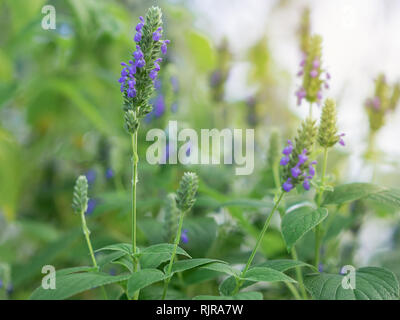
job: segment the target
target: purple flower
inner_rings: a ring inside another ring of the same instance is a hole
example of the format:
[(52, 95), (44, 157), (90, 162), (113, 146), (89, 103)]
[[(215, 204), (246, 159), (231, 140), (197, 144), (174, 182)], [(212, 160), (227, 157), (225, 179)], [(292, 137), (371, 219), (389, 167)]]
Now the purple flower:
[(167, 46), (170, 42), (170, 40), (164, 40), (162, 45), (161, 47), (161, 51), (163, 55), (164, 53), (164, 56), (167, 52)]
[(139, 68), (141, 68), (145, 66), (145, 60), (143, 59), (141, 59), (136, 62), (136, 66)]
[(285, 156), (281, 158), (280, 163), (281, 166), (285, 166), (289, 163), (290, 159), (289, 156)]
[(298, 163), (295, 167), (291, 168), (291, 173), (294, 178), (298, 178), (301, 174), (301, 168), (300, 170)]
[(89, 184), (95, 183), (94, 182), (96, 178), (96, 171), (93, 169), (91, 169), (87, 171), (85, 175)]
[(3, 282), (0, 278), (0, 290), (3, 286)]
[(150, 71), (149, 75), (150, 79), (155, 80), (158, 74), (156, 70), (154, 69)]
[(307, 95), (307, 94), (304, 88), (302, 87), (295, 93), (297, 97), (297, 104), (300, 105), (302, 101), (302, 99), (304, 99)]
[(288, 178), (286, 182), (284, 183), (282, 187), (284, 191), (289, 192), (293, 189), (293, 184), (291, 182), (291, 178)]
[(321, 263), (320, 262), (318, 266), (318, 270), (321, 274), (323, 271), (323, 264)]
[(112, 179), (110, 178), (114, 177), (114, 173), (112, 169), (110, 168), (109, 167), (106, 171), (105, 175), (107, 179)]
[(318, 75), (318, 70), (314, 69), (310, 72), (310, 76), (313, 78), (316, 78)]
[(320, 63), (319, 59), (315, 59), (313, 62), (313, 67), (314, 69), (318, 69), (320, 67)]
[(176, 76), (172, 76), (170, 79), (172, 87), (174, 92), (177, 93), (179, 90), (179, 81), (177, 77)]
[(165, 100), (163, 95), (161, 93), (156, 99), (154, 103), (154, 115), (157, 117), (161, 117), (165, 111)]
[(308, 181), (307, 179), (303, 181), (303, 188), (308, 191), (310, 188), (310, 184), (309, 179)]
[(298, 164), (299, 166), (305, 163), (308, 159), (307, 155), (306, 157), (307, 150), (305, 148), (302, 153), (298, 156), (299, 161)]
[(291, 140), (289, 140), (287, 141), (288, 145), (288, 146), (285, 147), (282, 153), (287, 156), (289, 156), (292, 152), (293, 148), (293, 144), (292, 144)]
[(188, 243), (189, 239), (187, 234), (188, 232), (188, 230), (187, 229), (183, 229), (182, 233), (181, 234), (181, 242), (185, 244)]
[(97, 200), (95, 199), (89, 199), (87, 209), (85, 213), (85, 215), (91, 215), (96, 207), (97, 205)]
[(144, 56), (144, 55), (139, 45), (136, 45), (136, 50), (133, 54), (134, 57), (136, 61), (137, 61), (143, 58)]
[(345, 146), (345, 142), (343, 138), (341, 137), (345, 136), (345, 133), (341, 133), (340, 136), (339, 144), (342, 144), (340, 145)]
[(161, 37), (161, 33), (162, 29), (160, 26), (155, 32), (154, 31), (152, 37), (154, 41), (159, 41)]
[(141, 32), (136, 32), (135, 36), (134, 37), (134, 41), (138, 43), (139, 41), (140, 43), (142, 35)]
[(331, 79), (331, 76), (329, 72), (327, 72), (326, 75), (326, 77), (328, 80)]
[(142, 30), (144, 23), (144, 19), (141, 15), (139, 18), (140, 22), (138, 23), (136, 27), (136, 31), (139, 32)]

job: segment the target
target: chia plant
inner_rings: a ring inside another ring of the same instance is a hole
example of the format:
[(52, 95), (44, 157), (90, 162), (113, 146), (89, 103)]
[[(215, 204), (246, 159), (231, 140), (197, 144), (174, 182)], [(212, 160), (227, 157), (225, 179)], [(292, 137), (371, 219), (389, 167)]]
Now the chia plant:
[(167, 270), (166, 277), (164, 283), (164, 288), (162, 298), (163, 301), (166, 296), (168, 288), (169, 283), (171, 279), (172, 266), (175, 260), (176, 252), (180, 241), (187, 241), (187, 231), (182, 234), (183, 220), (185, 215), (190, 211), (194, 204), (196, 200), (196, 195), (198, 187), (198, 178), (196, 174), (191, 172), (186, 172), (183, 176), (176, 194), (175, 201), (176, 199), (176, 207), (179, 211), (179, 221), (174, 242), (174, 246), (172, 254)]
[[(134, 39), (136, 46), (131, 58), (128, 63), (122, 62), (122, 69), (119, 81), (121, 85), (120, 89), (124, 99), (123, 109), (124, 111), (125, 129), (131, 135), (132, 155), (132, 211), (131, 215), (132, 227), (132, 247), (133, 255), (137, 254), (136, 235), (137, 220), (136, 205), (136, 194), (138, 179), (138, 132), (140, 124), (140, 120), (152, 111), (152, 107), (149, 100), (154, 91), (154, 83), (160, 70), (161, 54), (166, 54), (169, 40), (162, 40), (162, 14), (160, 8), (156, 7), (150, 7), (145, 18), (140, 17), (139, 22), (136, 27), (136, 32)], [(134, 258), (134, 266), (136, 272), (138, 269), (138, 260)]]

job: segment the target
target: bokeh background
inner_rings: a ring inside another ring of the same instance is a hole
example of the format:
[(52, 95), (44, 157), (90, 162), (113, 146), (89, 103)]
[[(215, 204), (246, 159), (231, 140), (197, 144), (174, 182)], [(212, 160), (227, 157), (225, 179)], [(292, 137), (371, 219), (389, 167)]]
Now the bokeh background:
[[(200, 175), (201, 184), (197, 205), (186, 223), (190, 241), (183, 246), (195, 257), (209, 256), (236, 263), (245, 259), (268, 209), (251, 205), (226, 209), (220, 203), (240, 198), (257, 199), (272, 198), (274, 185), (268, 161), (269, 137), (272, 130), (278, 129), (283, 140), (293, 136), (300, 121), (308, 112), (308, 106), (297, 106), (295, 93), (301, 81), (296, 76), (301, 58), (299, 29), (306, 9), (310, 9), (310, 30), (323, 36), (323, 63), (332, 75), (331, 88), (323, 95), (337, 99), (340, 131), (346, 133), (346, 147), (334, 150), (329, 168), (332, 177), (337, 183), (365, 181), (399, 188), (400, 110), (387, 115), (385, 125), (377, 132), (373, 150), (365, 101), (374, 93), (374, 80), (383, 72), (390, 84), (400, 80), (398, 60), (400, 53), (400, 2), (395, 0), (310, 1), (270, 0), (115, 1), (97, 0), (60, 0), (48, 1), (0, 0), (0, 298), (26, 299), (40, 282), (42, 265), (51, 264), (57, 268), (88, 264), (89, 259), (77, 216), (71, 210), (72, 187), (77, 176), (85, 173), (89, 180), (91, 201), (87, 216), (94, 248), (115, 242), (129, 242), (129, 195), (130, 173), (129, 139), (123, 128), (119, 83), (120, 61), (126, 60), (133, 48), (134, 26), (150, 5), (158, 5), (163, 9), (166, 37), (171, 41), (152, 102), (155, 109), (145, 120), (140, 129), (140, 162), (138, 199), (140, 244), (164, 242), (163, 213), (167, 194), (175, 190), (183, 171), (194, 170)], [(180, 128), (254, 128), (256, 135), (255, 171), (251, 176), (235, 176), (233, 166), (191, 166), (175, 165), (153, 166), (146, 163), (145, 153), (149, 143), (145, 141), (145, 132), (152, 128), (165, 128), (169, 120), (178, 120)], [(327, 238), (324, 270), (337, 273), (344, 264), (386, 266), (400, 276), (400, 244), (399, 217), (395, 209), (358, 201), (342, 211)], [(279, 217), (262, 244), (262, 252), (269, 258), (286, 257), (287, 253), (279, 232)], [(216, 283), (187, 276), (187, 295), (216, 290)], [(42, 8), (46, 3), (56, 7), (56, 30), (45, 30), (41, 28)], [(282, 287), (274, 286), (265, 294), (270, 298), (286, 298)], [(298, 252), (304, 261), (310, 258), (313, 249)], [(87, 298), (98, 297), (95, 291), (81, 296)]]

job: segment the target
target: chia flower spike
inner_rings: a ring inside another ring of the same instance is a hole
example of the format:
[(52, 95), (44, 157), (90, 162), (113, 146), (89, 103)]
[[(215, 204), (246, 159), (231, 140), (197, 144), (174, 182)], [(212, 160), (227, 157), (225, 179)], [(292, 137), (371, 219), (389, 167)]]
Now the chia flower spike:
[(310, 33), (310, 28), (311, 30), (310, 21), (310, 12), (309, 8), (305, 8), (303, 11), (299, 30), (300, 44), (300, 48), (302, 52), (302, 53), (306, 54), (308, 52)]
[[(303, 47), (307, 49), (303, 53), (304, 56), (300, 64), (301, 68), (297, 75), (303, 77), (303, 82), (301, 87), (296, 92), (297, 102), (299, 106), (304, 98), (311, 103), (320, 103), (322, 99), (322, 88), (328, 89), (329, 87), (328, 81), (330, 78), (330, 74), (325, 72), (322, 67), (322, 47), (321, 49), (322, 37), (315, 35), (311, 37), (308, 37), (308, 45)], [(323, 75), (325, 73), (325, 80)]]
[(190, 210), (194, 204), (196, 200), (195, 196), (198, 188), (198, 178), (196, 174), (191, 172), (186, 172), (183, 176), (177, 191), (177, 195), (176, 200), (178, 210), (179, 208), (183, 212)]
[(343, 146), (345, 145), (342, 137), (346, 134), (338, 134), (337, 123), (337, 117), (336, 104), (333, 99), (327, 99), (324, 106), (322, 110), (318, 134), (318, 138), (317, 139), (320, 146), (324, 148), (330, 148), (334, 146), (338, 142)]
[(368, 113), (370, 126), (371, 131), (377, 131), (383, 126), (385, 122), (386, 114), (395, 110), (398, 104), (400, 97), (400, 83), (397, 83), (392, 86), (388, 84), (384, 75), (381, 73), (375, 81), (375, 92), (373, 97), (368, 99), (365, 104)]
[(288, 140), (288, 146), (285, 147), (283, 151), (284, 156), (281, 160), (280, 165), (284, 167), (283, 176), (284, 183), (282, 184), (282, 188), (285, 192), (289, 192), (298, 184), (302, 183), (305, 190), (310, 190), (310, 181), (315, 174), (315, 169), (316, 161), (309, 161), (310, 153), (316, 140), (317, 130), (314, 119), (308, 118), (302, 123), (300, 130), (299, 128), (298, 133), (293, 145), (292, 141)]
[(176, 194), (172, 193), (171, 193), (167, 195), (167, 198), (165, 206), (165, 213), (164, 217), (165, 229), (166, 232), (165, 237), (167, 242), (172, 242), (177, 231), (178, 226), (179, 214), (180, 213), (178, 207), (177, 209), (176, 200)]
[(152, 105), (148, 102), (154, 90), (154, 82), (160, 69), (159, 61), (161, 63), (160, 54), (166, 52), (169, 40), (161, 40), (162, 32), (162, 14), (160, 8), (156, 7), (151, 7), (148, 11), (145, 18), (140, 17), (135, 29), (136, 33), (134, 39), (136, 43), (135, 50), (132, 54), (132, 58), (127, 63), (123, 62), (121, 64), (123, 67), (119, 81), (122, 93), (124, 98), (125, 126), (129, 133), (133, 133), (138, 128), (140, 120), (152, 111)]
[(86, 212), (88, 207), (88, 182), (86, 176), (82, 175), (80, 176), (79, 176), (76, 182), (73, 193), (72, 207), (73, 207), (75, 213), (77, 213)]

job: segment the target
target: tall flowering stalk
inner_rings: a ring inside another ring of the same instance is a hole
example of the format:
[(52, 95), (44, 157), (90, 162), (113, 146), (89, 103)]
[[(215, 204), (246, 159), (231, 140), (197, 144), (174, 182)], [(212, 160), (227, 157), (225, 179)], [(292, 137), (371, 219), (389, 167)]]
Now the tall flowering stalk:
[[(320, 186), (317, 192), (316, 204), (319, 208), (321, 206), (323, 194), (325, 190), (329, 189), (329, 187), (325, 185), (325, 181), (328, 157), (328, 150), (338, 143), (345, 147), (345, 143), (343, 139), (344, 133), (338, 134), (337, 123), (337, 117), (336, 104), (333, 99), (327, 99), (324, 106), (321, 114), (320, 123), (317, 140), (319, 144), (323, 149), (323, 158), (321, 179)], [(315, 266), (318, 268), (320, 260), (320, 249), (322, 237), (323, 236), (320, 224), (315, 227)]]
[(375, 81), (375, 88), (374, 93), (372, 97), (367, 99), (365, 103), (365, 108), (367, 112), (369, 120), (370, 131), (369, 144), (369, 152), (373, 154), (374, 144), (374, 140), (376, 133), (385, 123), (386, 118), (388, 114), (392, 113), (397, 107), (400, 97), (400, 83), (396, 83), (393, 85), (388, 84), (386, 78), (384, 74), (380, 74)]
[[(92, 262), (94, 267), (98, 270), (98, 266), (95, 258), (93, 249), (90, 238), (90, 231), (87, 226), (86, 222), (85, 215), (88, 209), (88, 204), (89, 200), (88, 195), (88, 181), (86, 176), (80, 175), (77, 180), (74, 188), (73, 195), (72, 206), (75, 213), (81, 215), (81, 220), (82, 228), (87, 244)], [(104, 287), (101, 287), (105, 298), (107, 301), (107, 295)]]
[(191, 172), (186, 172), (182, 178), (175, 198), (176, 204), (176, 208), (180, 211), (179, 217), (179, 221), (174, 242), (174, 246), (171, 258), (168, 267), (165, 281), (164, 282), (164, 288), (162, 298), (163, 301), (166, 296), (170, 279), (171, 281), (172, 266), (175, 260), (176, 253), (178, 245), (181, 240), (185, 242), (187, 239), (187, 231), (182, 234), (183, 220), (186, 213), (190, 211), (194, 204), (196, 200), (196, 195), (198, 187), (198, 178), (196, 174)]
[(322, 98), (322, 94), (323, 88), (328, 89), (329, 87), (330, 74), (322, 68), (322, 37), (318, 35), (313, 36), (308, 38), (308, 45), (303, 48), (308, 51), (303, 53), (303, 57), (300, 65), (300, 69), (297, 75), (303, 78), (302, 84), (296, 92), (297, 102), (300, 106), (304, 98), (310, 103), (310, 117), (312, 117), (312, 107), (313, 103), (321, 104)]
[[(275, 204), (267, 218), (261, 231), (257, 239), (256, 244), (244, 268), (241, 273), (240, 278), (244, 278), (247, 271), (248, 271), (259, 248), (273, 216), (285, 194), (289, 192), (299, 184), (303, 184), (304, 189), (309, 190), (310, 188), (310, 181), (313, 177), (315, 173), (314, 167), (317, 162), (309, 160), (310, 152), (307, 150), (311, 150), (316, 139), (317, 129), (314, 120), (307, 118), (302, 124), (293, 143), (289, 140), (287, 145), (282, 152), (283, 156), (280, 161), (280, 165), (284, 167), (283, 172), (283, 178), (284, 182), (276, 198)], [(243, 282), (244, 281), (237, 279), (236, 286), (233, 292), (235, 295), (239, 290)], [(303, 296), (305, 296), (305, 290), (302, 285)], [(275, 154), (272, 158), (276, 158)]]
[[(131, 135), (132, 153), (132, 246), (133, 255), (137, 253), (136, 240), (136, 188), (138, 180), (137, 168), (139, 159), (137, 152), (137, 139), (140, 120), (153, 110), (149, 100), (154, 90), (154, 83), (160, 70), (160, 62), (163, 60), (159, 57), (161, 53), (166, 54), (169, 40), (162, 40), (162, 13), (159, 7), (151, 7), (148, 11), (145, 18), (140, 17), (139, 22), (136, 27), (136, 32), (134, 37), (135, 45), (135, 49), (128, 63), (122, 62), (121, 76), (119, 80), (121, 93), (123, 94), (124, 102), (124, 111), (125, 129)], [(138, 271), (138, 261), (134, 258), (134, 270)], [(138, 293), (135, 296), (137, 299)]]

